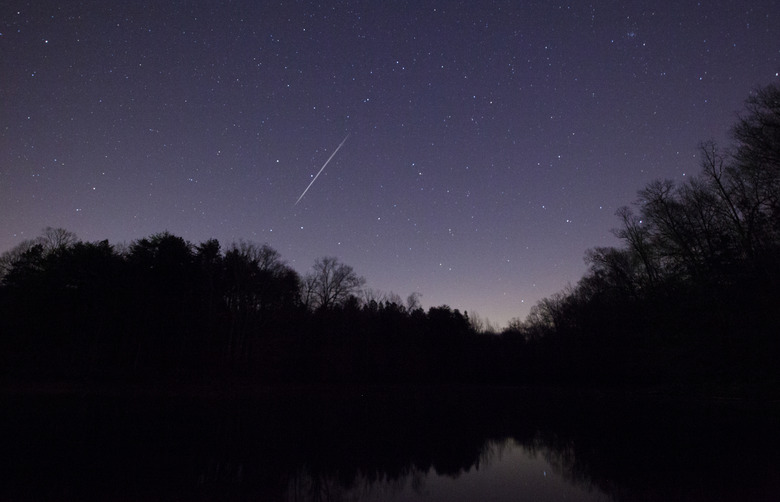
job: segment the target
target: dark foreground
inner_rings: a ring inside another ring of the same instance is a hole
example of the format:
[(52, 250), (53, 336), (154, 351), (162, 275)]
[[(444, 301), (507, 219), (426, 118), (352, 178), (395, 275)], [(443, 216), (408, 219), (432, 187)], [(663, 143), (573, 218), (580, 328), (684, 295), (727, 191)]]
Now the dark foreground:
[(234, 393), (207, 391), (91, 390), (52, 386), (44, 390), (6, 389), (0, 398), (0, 445), (3, 461), (0, 500), (441, 500), (455, 493), (504, 500), (528, 497), (535, 500), (729, 500), (777, 500), (780, 495), (780, 407), (775, 403), (719, 399), (685, 399), (585, 391), (503, 388), (330, 388), (264, 389)]

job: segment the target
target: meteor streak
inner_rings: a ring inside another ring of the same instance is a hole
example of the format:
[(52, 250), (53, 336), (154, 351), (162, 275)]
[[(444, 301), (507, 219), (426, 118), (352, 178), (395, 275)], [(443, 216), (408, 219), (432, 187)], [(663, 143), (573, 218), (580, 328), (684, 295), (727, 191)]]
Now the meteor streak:
[(323, 165), (317, 174), (299, 197), (293, 206), (296, 206), (304, 196), (309, 189), (311, 187), (318, 177), (323, 171), (328, 164), (344, 144), (348, 138), (350, 134), (349, 133), (333, 152), (327, 160)]

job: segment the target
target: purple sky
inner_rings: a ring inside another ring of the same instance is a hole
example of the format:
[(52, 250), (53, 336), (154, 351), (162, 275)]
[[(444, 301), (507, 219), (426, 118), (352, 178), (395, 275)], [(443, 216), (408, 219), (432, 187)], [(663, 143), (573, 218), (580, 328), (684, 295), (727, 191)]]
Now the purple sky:
[[(634, 201), (636, 191), (655, 178), (684, 179), (699, 172), (697, 145), (705, 139), (727, 142), (729, 130), (751, 89), (780, 80), (780, 1), (582, 2), (557, 5), (547, 1), (266, 2), (237, 0), (218, 2), (10, 1), (0, 7), (0, 252), (40, 233), (45, 226), (65, 227), (87, 241), (127, 242), (166, 230), (196, 244), (214, 236), (225, 246), (239, 239), (271, 244), (300, 273), (308, 271), (317, 257), (334, 255), (368, 279), (367, 287), (405, 295), (419, 291), (424, 306), (447, 304), (504, 325), (511, 317), (524, 317), (536, 301), (576, 282), (586, 270), (583, 254), (590, 247), (619, 244), (609, 231), (618, 225), (615, 210)], [(294, 203), (348, 133), (349, 137), (298, 205)]]

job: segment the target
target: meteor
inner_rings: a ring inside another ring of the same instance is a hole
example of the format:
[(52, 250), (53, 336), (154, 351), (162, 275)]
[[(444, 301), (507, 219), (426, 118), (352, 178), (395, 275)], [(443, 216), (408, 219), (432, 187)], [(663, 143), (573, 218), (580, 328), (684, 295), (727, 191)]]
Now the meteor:
[(350, 134), (349, 133), (333, 152), (327, 160), (323, 165), (317, 174), (299, 197), (293, 206), (297, 206), (297, 205), (325, 168), (339, 150), (344, 144), (348, 138)]

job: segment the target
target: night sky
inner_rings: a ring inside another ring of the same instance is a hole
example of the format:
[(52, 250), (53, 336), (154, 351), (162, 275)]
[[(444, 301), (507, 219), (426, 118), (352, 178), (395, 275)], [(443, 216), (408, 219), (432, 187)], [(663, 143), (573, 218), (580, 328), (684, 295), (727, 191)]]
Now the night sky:
[[(127, 242), (167, 230), (196, 244), (213, 237), (225, 247), (239, 239), (271, 244), (294, 269), (305, 274), (318, 256), (336, 256), (366, 278), (368, 287), (405, 296), (419, 291), (424, 307), (445, 304), (504, 325), (511, 317), (524, 317), (535, 302), (577, 281), (585, 271), (584, 252), (590, 247), (620, 244), (610, 231), (618, 225), (615, 210), (635, 200), (637, 190), (656, 178), (683, 180), (699, 172), (698, 143), (711, 138), (723, 144), (751, 90), (780, 80), (780, 1), (582, 2), (569, 3), (496, 1), (268, 2), (256, 1), (4, 2), (0, 10), (0, 252), (38, 234), (47, 226), (67, 228), (86, 241)], [(332, 160), (296, 206), (296, 201), (334, 152)]]

